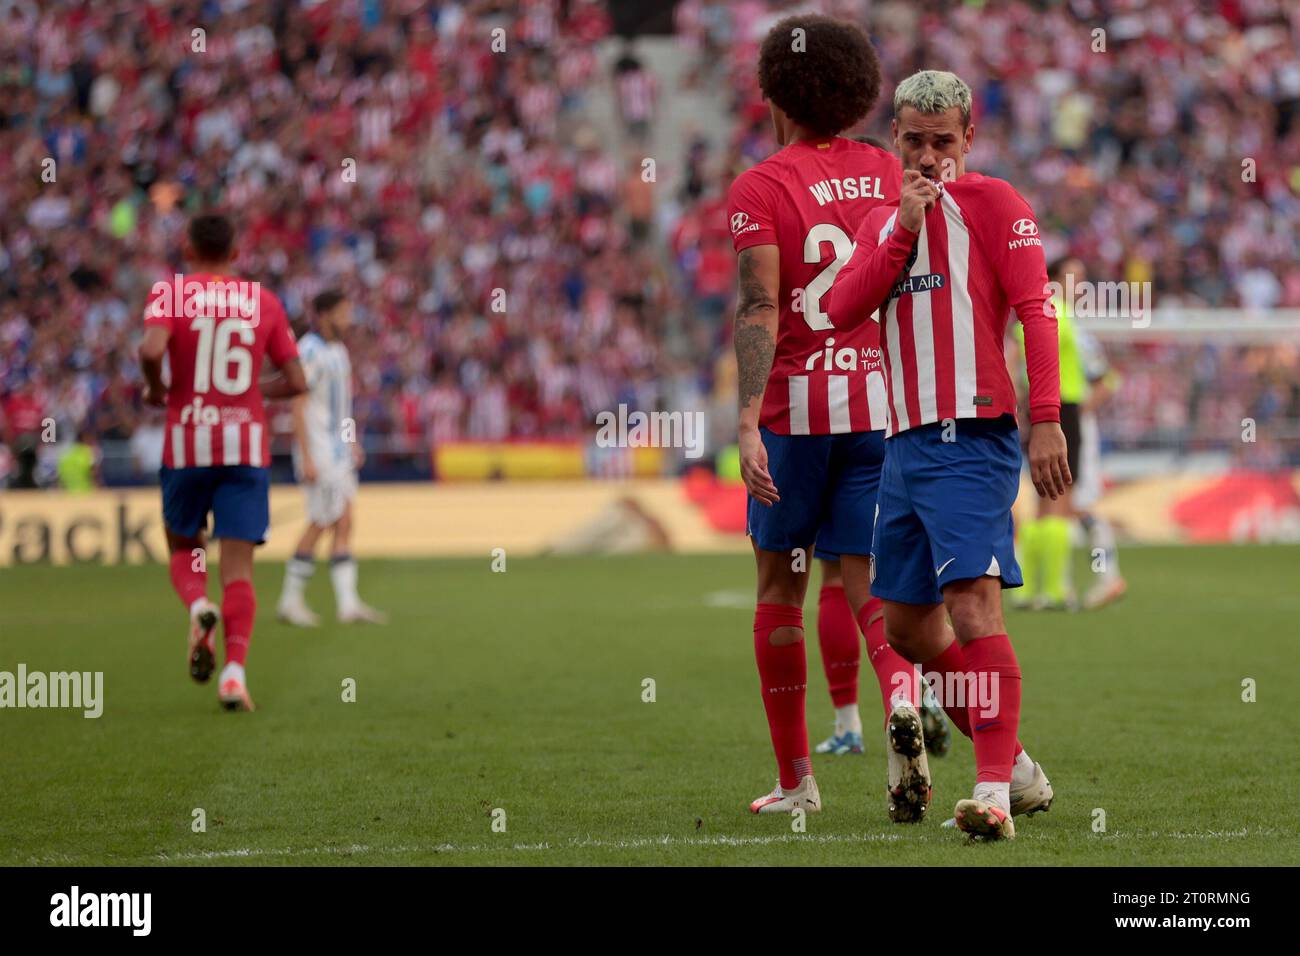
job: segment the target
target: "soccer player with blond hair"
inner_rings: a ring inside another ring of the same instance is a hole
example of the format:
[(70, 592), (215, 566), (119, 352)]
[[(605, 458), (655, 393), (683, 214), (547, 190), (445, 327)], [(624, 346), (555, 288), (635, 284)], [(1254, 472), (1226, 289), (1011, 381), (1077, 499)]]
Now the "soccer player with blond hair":
[(908, 77), (895, 89), (892, 131), (904, 171), (899, 205), (873, 210), (857, 230), (854, 254), (838, 275), (825, 304), (838, 330), (863, 322), (879, 325), (884, 360), (889, 420), (872, 543), (872, 593), (882, 599), (888, 642), (904, 657), (943, 679), (935, 687), (952, 721), (972, 739), (978, 771), (973, 797), (956, 803), (955, 824), (965, 832), (997, 840), (1015, 837), (1012, 814), (1047, 808), (1053, 798), (1049, 782), (1018, 741), (1022, 676), (1002, 615), (1001, 590), (1023, 584), (1014, 549), (1012, 513), (1022, 470), (1015, 393), (1004, 359), (1003, 338), (1012, 311), (1023, 325), (1030, 395), (1029, 473), (1039, 495), (1056, 498), (1072, 483), (1061, 425), (1056, 319), (1048, 297), (1046, 266), (1034, 212), (1009, 183), (964, 169), (974, 138), (971, 89), (953, 73), (929, 70)]

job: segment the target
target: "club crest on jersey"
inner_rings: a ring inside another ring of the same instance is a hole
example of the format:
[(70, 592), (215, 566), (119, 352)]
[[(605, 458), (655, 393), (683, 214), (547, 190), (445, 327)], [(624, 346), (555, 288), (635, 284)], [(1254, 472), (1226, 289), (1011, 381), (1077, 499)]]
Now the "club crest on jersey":
[(809, 355), (805, 363), (805, 371), (856, 371), (880, 366), (883, 352), (877, 347), (872, 347), (859, 349), (852, 347), (835, 348), (835, 340), (828, 337), (824, 348)]

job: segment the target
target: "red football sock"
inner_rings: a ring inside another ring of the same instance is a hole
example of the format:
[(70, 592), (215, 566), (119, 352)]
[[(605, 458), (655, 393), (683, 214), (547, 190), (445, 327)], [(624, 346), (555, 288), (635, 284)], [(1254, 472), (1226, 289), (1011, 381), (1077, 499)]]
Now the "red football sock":
[[(965, 675), (966, 659), (959, 642), (954, 639), (940, 655), (923, 664), (924, 677), (928, 680), (933, 678), (933, 688), (936, 697), (953, 725), (965, 736), (971, 737), (970, 724), (964, 696), (954, 693), (956, 685), (965, 681), (964, 677), (949, 679), (948, 674)], [(1024, 749), (1017, 739), (1015, 754), (1021, 753)]]
[(966, 662), (960, 643), (954, 639), (940, 655), (923, 664), (923, 670), (927, 679), (934, 677), (933, 689), (937, 698), (952, 724), (965, 736), (971, 737), (970, 725), (964, 698), (950, 692), (963, 677), (949, 679), (949, 674), (964, 675), (966, 668)]
[(978, 781), (1010, 781), (1016, 752), (1021, 698), (1021, 672), (1009, 638), (1006, 634), (995, 634), (967, 642), (962, 649), (968, 673), (975, 675), (975, 699), (967, 701), (968, 716), (973, 733), (972, 738), (975, 753)]
[(221, 610), (224, 624), (225, 663), (244, 664), (253, 626), (256, 609), (256, 596), (250, 580), (236, 580), (225, 585)]
[(817, 629), (823, 665), (833, 704), (837, 708), (857, 703), (860, 659), (860, 647), (857, 627), (842, 585), (823, 585), (819, 593)]
[(881, 599), (872, 597), (863, 607), (858, 616), (858, 622), (865, 637), (869, 659), (875, 671), (881, 693), (884, 710), (884, 719), (887, 724), (891, 700), (895, 694), (903, 696), (915, 705), (919, 707), (916, 668), (892, 648), (885, 637), (885, 626), (882, 614), (872, 623), (871, 619), (882, 607)]
[(802, 639), (789, 645), (773, 646), (768, 640), (775, 628), (788, 626), (802, 629), (802, 608), (771, 604), (757, 604), (754, 622), (754, 643), (764, 704), (782, 787), (790, 790), (798, 786), (800, 778), (812, 774), (805, 715), (806, 677), (805, 643)]
[(198, 571), (193, 570), (196, 559), (189, 549), (172, 551), (170, 558), (170, 576), (173, 587), (187, 610), (194, 601), (206, 595), (207, 574), (206, 569)]

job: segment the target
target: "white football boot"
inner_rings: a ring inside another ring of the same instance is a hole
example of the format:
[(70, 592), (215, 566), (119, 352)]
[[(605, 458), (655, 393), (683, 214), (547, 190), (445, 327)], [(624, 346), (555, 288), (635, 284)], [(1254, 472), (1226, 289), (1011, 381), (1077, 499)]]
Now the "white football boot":
[[(1033, 814), (1048, 811), (1054, 798), (1054, 792), (1040, 765), (1035, 762), (1033, 778), (1025, 783), (1017, 783), (1014, 774), (1010, 784), (1009, 795), (1012, 816)], [(958, 828), (956, 819), (948, 819), (941, 825), (945, 828)]]
[(916, 823), (923, 819), (931, 799), (932, 791), (921, 716), (912, 704), (904, 700), (896, 700), (893, 704), (886, 732), (886, 750), (888, 762), (887, 806), (891, 820), (897, 823)]
[(338, 620), (343, 623), (367, 623), (384, 625), (388, 623), (388, 616), (383, 612), (371, 607), (359, 601), (338, 610)]
[(1123, 578), (1117, 576), (1107, 579), (1103, 579), (1087, 592), (1082, 606), (1089, 611), (1101, 608), (1122, 598), (1127, 590), (1127, 584)]
[(771, 793), (757, 799), (750, 804), (750, 811), (754, 813), (789, 813), (799, 808), (811, 813), (820, 812), (821, 808), (820, 794), (815, 779), (811, 774), (800, 779), (799, 784), (794, 790), (784, 791), (779, 782)]
[(1010, 789), (1011, 815), (1027, 815), (1048, 810), (1054, 797), (1054, 792), (1039, 763), (1034, 763), (1034, 775), (1031, 781), (1023, 785), (1017, 785), (1013, 776)]
[(282, 600), (277, 606), (277, 617), (282, 621), (298, 627), (319, 627), (319, 617), (307, 607), (303, 600)]
[(251, 712), (255, 709), (247, 688), (244, 666), (231, 662), (226, 664), (221, 673), (218, 683), (219, 704), (228, 711), (241, 710)]
[(1013, 840), (1015, 836), (1015, 828), (1011, 815), (991, 802), (972, 798), (958, 801), (954, 810), (954, 819), (957, 828), (975, 838), (982, 838), (988, 840)]

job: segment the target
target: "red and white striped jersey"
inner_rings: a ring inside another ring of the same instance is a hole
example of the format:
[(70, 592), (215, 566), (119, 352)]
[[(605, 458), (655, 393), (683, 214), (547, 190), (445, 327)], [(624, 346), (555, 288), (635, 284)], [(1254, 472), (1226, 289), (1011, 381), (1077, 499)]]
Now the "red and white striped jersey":
[(855, 253), (840, 271), (826, 303), (838, 328), (859, 321), (880, 325), (889, 397), (889, 435), (942, 420), (1016, 415), (1016, 398), (1004, 356), (1004, 335), (1012, 308), (1023, 324), (1030, 385), (1031, 422), (1058, 421), (1060, 399), (1056, 316), (1050, 301), (1044, 255), (1032, 209), (1008, 182), (969, 172), (942, 186), (941, 199), (926, 215), (919, 235), (896, 224), (898, 207), (875, 209), (857, 231)]
[(623, 118), (628, 122), (647, 121), (652, 117), (657, 96), (657, 83), (653, 74), (642, 68), (635, 68), (619, 73), (617, 77), (617, 89)]
[(269, 435), (259, 381), (264, 355), (278, 368), (298, 357), (296, 343), (284, 310), (278, 298), (255, 283), (209, 274), (194, 274), (155, 284), (145, 309), (145, 326), (156, 325), (169, 329), (168, 350), (170, 373), (163, 466), (174, 468), (241, 465), (270, 466)]
[(840, 137), (794, 142), (740, 175), (730, 189), (727, 212), (736, 253), (756, 245), (771, 244), (778, 246), (780, 267), (779, 314), (775, 353), (760, 412), (760, 424), (778, 434), (833, 434), (884, 430), (886, 424), (885, 383), (881, 367), (879, 332), (874, 323), (862, 322), (849, 329), (832, 323), (823, 301), (837, 274), (853, 252), (853, 235), (870, 211), (897, 202), (902, 179), (898, 161), (886, 150)]

